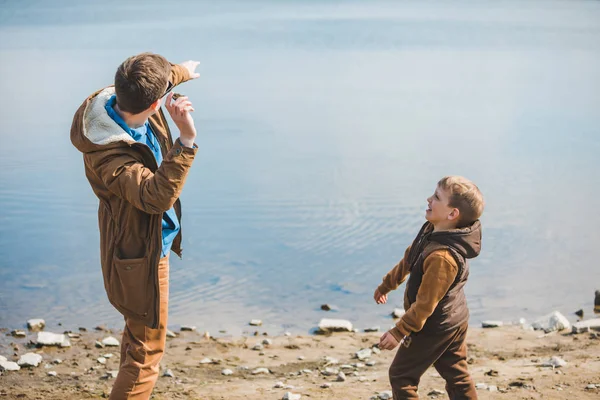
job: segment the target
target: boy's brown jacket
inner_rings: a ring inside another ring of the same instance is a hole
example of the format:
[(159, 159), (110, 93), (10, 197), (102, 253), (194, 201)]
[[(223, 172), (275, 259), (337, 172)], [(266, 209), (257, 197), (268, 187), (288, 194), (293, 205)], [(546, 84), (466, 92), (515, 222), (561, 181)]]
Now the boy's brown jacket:
[(404, 297), (404, 307), (406, 312), (390, 332), (399, 341), (410, 333), (423, 331), (440, 332), (452, 329), (467, 321), (469, 315), (463, 288), (468, 278), (469, 270), (467, 259), (477, 257), (481, 248), (481, 223), (476, 221), (468, 227), (446, 231), (433, 232), (433, 226), (428, 222), (424, 224), (412, 245), (408, 247), (403, 258), (384, 278), (378, 289), (381, 294), (386, 294), (403, 283), (410, 274)]
[[(100, 236), (100, 255), (105, 287), (110, 303), (126, 317), (139, 320), (150, 328), (157, 328), (159, 323), (159, 303), (158, 266), (162, 248), (162, 223), (163, 213), (173, 207), (181, 221), (180, 195), (197, 150), (182, 146), (178, 139), (174, 145), (166, 119), (161, 109), (148, 120), (161, 146), (163, 160), (159, 168), (151, 150), (145, 145), (137, 142), (108, 116), (105, 107), (106, 102), (114, 93), (114, 87), (107, 87), (89, 96), (78, 109), (73, 119), (70, 136), (72, 143), (83, 155), (86, 176), (99, 201), (98, 215)], [(190, 79), (188, 71), (181, 66), (172, 64), (171, 81), (175, 86)], [(172, 250), (181, 257), (181, 229), (172, 245)]]

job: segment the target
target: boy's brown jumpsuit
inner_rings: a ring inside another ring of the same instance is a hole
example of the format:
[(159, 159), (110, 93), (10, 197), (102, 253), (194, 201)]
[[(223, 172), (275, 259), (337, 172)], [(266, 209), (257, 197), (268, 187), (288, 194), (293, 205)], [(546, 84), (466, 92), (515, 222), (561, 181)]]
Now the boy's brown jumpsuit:
[(405, 314), (390, 332), (399, 342), (406, 337), (405, 341), (401, 344), (389, 371), (389, 376), (395, 400), (404, 399), (418, 399), (417, 390), (420, 378), (432, 364), (446, 381), (446, 389), (451, 399), (477, 399), (475, 388), (467, 369), (465, 340), (468, 326), (469, 313), (463, 289), (469, 274), (468, 259), (476, 257), (481, 251), (481, 223), (476, 221), (468, 227), (445, 231), (433, 232), (433, 225), (428, 222), (424, 224), (411, 246), (406, 250), (404, 258), (386, 275), (378, 289), (381, 294), (385, 294), (397, 288), (410, 273), (405, 292), (404, 301)]

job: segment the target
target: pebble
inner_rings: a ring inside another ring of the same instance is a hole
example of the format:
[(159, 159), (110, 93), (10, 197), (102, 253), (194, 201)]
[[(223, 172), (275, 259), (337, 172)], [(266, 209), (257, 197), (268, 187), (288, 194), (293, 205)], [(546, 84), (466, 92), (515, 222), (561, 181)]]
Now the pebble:
[(212, 364), (213, 362), (213, 360), (209, 358), (204, 358), (198, 363), (203, 364)]
[(256, 369), (252, 371), (252, 375), (265, 374), (269, 374), (271, 373), (269, 369), (262, 367), (260, 368), (256, 368)]
[(378, 399), (381, 400), (391, 400), (393, 397), (393, 395), (391, 391), (385, 391), (383, 392), (379, 392), (378, 395)]
[(488, 391), (493, 392), (498, 392), (498, 390), (497, 386), (493, 385), (490, 385), (487, 389)]
[(381, 351), (377, 346), (373, 346), (375, 347), (372, 347), (372, 352), (375, 354), (380, 354), (381, 352)]
[(57, 376), (57, 372), (55, 371), (48, 371), (47, 374), (49, 376), (55, 377)]
[(257, 351), (261, 351), (263, 348), (264, 347), (260, 344), (257, 344), (251, 349)]
[(175, 376), (172, 370), (170, 369), (166, 369), (166, 371), (164, 372), (162, 376), (165, 377), (169, 377), (174, 378)]
[(592, 390), (598, 388), (600, 388), (600, 385), (593, 384), (589, 384), (584, 388), (587, 390)]
[(26, 332), (22, 330), (13, 330), (11, 333), (12, 336), (15, 337), (26, 337)]
[(299, 394), (295, 394), (291, 392), (286, 392), (282, 398), (282, 400), (297, 400), (301, 399), (301, 395)]
[(283, 382), (278, 381), (278, 382), (275, 383), (274, 388), (283, 388), (284, 386)]
[(62, 349), (63, 348), (71, 347), (71, 342), (67, 339), (66, 339), (59, 345)]
[(319, 322), (318, 331), (319, 333), (336, 332), (353, 332), (353, 327), (351, 322), (346, 320), (336, 319), (323, 319)]
[(99, 357), (98, 359), (97, 357), (97, 362), (104, 365), (106, 364), (107, 360), (105, 357)]
[(551, 367), (556, 368), (563, 367), (567, 365), (567, 362), (561, 358), (557, 356), (552, 356), (549, 360), (542, 364), (543, 367)]
[(249, 323), (249, 325), (254, 326), (260, 326), (262, 325), (262, 321), (258, 319), (252, 319)]
[(291, 333), (289, 332), (285, 332), (284, 335), (285, 336), (289, 337), (290, 335), (291, 337)]
[(44, 320), (42, 319), (31, 319), (27, 321), (27, 326), (29, 330), (34, 331), (39, 331), (44, 329), (46, 324)]
[(108, 337), (107, 337), (102, 340), (102, 344), (105, 346), (110, 346), (117, 347), (120, 345), (118, 340), (115, 338), (111, 336), (110, 336)]
[(267, 338), (262, 341), (262, 344), (266, 346), (270, 346), (274, 343), (273, 342), (272, 340)]
[(183, 325), (180, 327), (180, 331), (196, 331), (196, 326), (187, 325)]
[(582, 309), (578, 309), (580, 310), (577, 310), (574, 314), (581, 318), (583, 318), (584, 314), (584, 310)]
[(478, 383), (475, 385), (476, 389), (480, 390), (484, 390), (488, 389), (488, 385), (484, 383)]
[(434, 389), (428, 393), (428, 396), (440, 396), (445, 394), (446, 393), (440, 390)]
[(103, 357), (108, 359), (113, 357), (113, 354), (111, 353), (107, 353), (103, 355)]
[(305, 356), (298, 356), (297, 359), (300, 360), (304, 360), (305, 358)]
[(104, 348), (104, 345), (99, 341), (95, 341), (95, 347), (98, 348)]
[(118, 370), (113, 370), (111, 371), (107, 371), (105, 375), (104, 374), (104, 379), (114, 379), (116, 378), (118, 374)]
[(501, 321), (496, 321), (488, 320), (482, 322), (482, 328), (495, 328), (503, 326), (503, 322)]
[(233, 371), (230, 369), (223, 369), (221, 372), (222, 375), (228, 376), (233, 375)]
[(330, 387), (332, 386), (331, 383), (323, 383), (320, 387), (324, 389), (332, 388)]
[(365, 327), (364, 332), (379, 332), (380, 328), (379, 326), (373, 326), (375, 327), (366, 328)]
[(326, 376), (331, 376), (336, 375), (340, 372), (339, 370), (334, 368), (326, 367), (325, 369), (321, 371), (322, 374)]
[(328, 304), (325, 304), (321, 305), (321, 310), (326, 311), (339, 311), (339, 309), (337, 306)]
[(176, 338), (177, 336), (178, 335), (174, 332), (170, 330), (167, 330), (166, 335), (167, 337), (172, 338)]
[(346, 380), (346, 375), (342, 372), (340, 371), (337, 376), (336, 381), (341, 382), (345, 382)]
[(372, 350), (369, 348), (364, 348), (366, 349), (362, 349), (355, 353), (354, 357), (362, 361), (369, 358), (372, 354)]
[(374, 361), (370, 361), (366, 363), (366, 366), (372, 367), (376, 365), (376, 362)]
[(351, 365), (355, 368), (362, 368), (366, 365), (362, 363), (355, 363)]
[(37, 367), (43, 359), (41, 355), (40, 354), (32, 353), (27, 353), (23, 355), (22, 355), (17, 362), (17, 364), (21, 367)]
[(61, 364), (63, 361), (62, 360), (57, 358), (58, 359), (55, 359), (51, 362), (54, 364)]
[(324, 356), (323, 358), (323, 362), (324, 360), (326, 366), (329, 365), (335, 365), (339, 363), (339, 360), (329, 356)]

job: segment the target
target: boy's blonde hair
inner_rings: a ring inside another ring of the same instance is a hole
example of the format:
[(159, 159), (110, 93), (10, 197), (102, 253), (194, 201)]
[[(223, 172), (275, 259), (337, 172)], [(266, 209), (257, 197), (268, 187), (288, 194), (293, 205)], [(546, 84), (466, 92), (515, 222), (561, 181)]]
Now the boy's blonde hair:
[(482, 195), (478, 187), (471, 181), (461, 176), (447, 176), (438, 181), (438, 186), (450, 194), (449, 206), (456, 208), (460, 211), (458, 226), (461, 227), (467, 226), (479, 219), (483, 212), (485, 203)]

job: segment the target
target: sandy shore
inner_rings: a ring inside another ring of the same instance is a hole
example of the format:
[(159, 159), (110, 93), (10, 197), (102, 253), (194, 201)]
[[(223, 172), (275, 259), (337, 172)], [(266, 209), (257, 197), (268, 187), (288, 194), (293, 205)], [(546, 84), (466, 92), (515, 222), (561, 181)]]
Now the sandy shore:
[[(380, 333), (338, 333), (328, 336), (264, 336), (260, 330), (257, 336), (237, 338), (207, 338), (200, 332), (177, 332), (178, 337), (168, 339), (166, 354), (161, 365), (161, 374), (154, 392), (153, 399), (280, 399), (289, 391), (311, 399), (369, 399), (389, 389), (387, 370), (395, 352), (374, 353), (368, 360), (360, 361), (353, 357), (358, 350), (377, 344)], [(499, 391), (491, 391), (483, 387), (478, 390), (481, 399), (600, 399), (600, 339), (596, 333), (569, 334), (565, 333), (544, 334), (515, 327), (503, 327), (492, 329), (471, 328), (469, 337), (470, 367), (476, 383), (497, 387)], [(38, 353), (44, 358), (40, 365), (15, 371), (4, 371), (0, 377), (0, 398), (53, 399), (107, 398), (114, 380), (108, 372), (118, 370), (119, 354), (118, 347), (98, 348), (94, 343), (111, 335), (120, 340), (120, 332), (90, 330), (79, 333), (80, 338), (71, 338), (71, 348), (48, 347), (38, 348), (30, 343), (37, 335), (29, 332), (26, 338), (11, 338), (10, 346), (3, 347), (0, 354), (13, 361), (28, 352)], [(423, 398), (435, 398), (434, 390), (444, 391), (444, 382), (434, 369), (430, 369), (421, 380), (420, 393)], [(326, 376), (321, 372), (326, 368), (325, 356), (338, 360), (328, 367), (345, 371), (345, 381), (338, 383), (336, 375)], [(555, 369), (540, 366), (552, 356), (560, 356), (568, 365)], [(272, 340), (262, 351), (252, 349), (266, 339)], [(253, 375), (254, 370), (263, 367), (271, 372)], [(111, 354), (103, 365), (97, 358)], [(223, 369), (230, 369), (233, 374), (229, 376), (222, 375)], [(162, 376), (167, 369), (171, 370), (173, 377)], [(284, 387), (275, 389), (276, 382), (282, 382)], [(200, 362), (209, 357), (214, 363)], [(330, 383), (330, 388), (321, 388), (324, 383)], [(58, 364), (52, 364), (55, 359), (63, 360)], [(365, 365), (368, 361), (375, 362), (372, 366)]]

